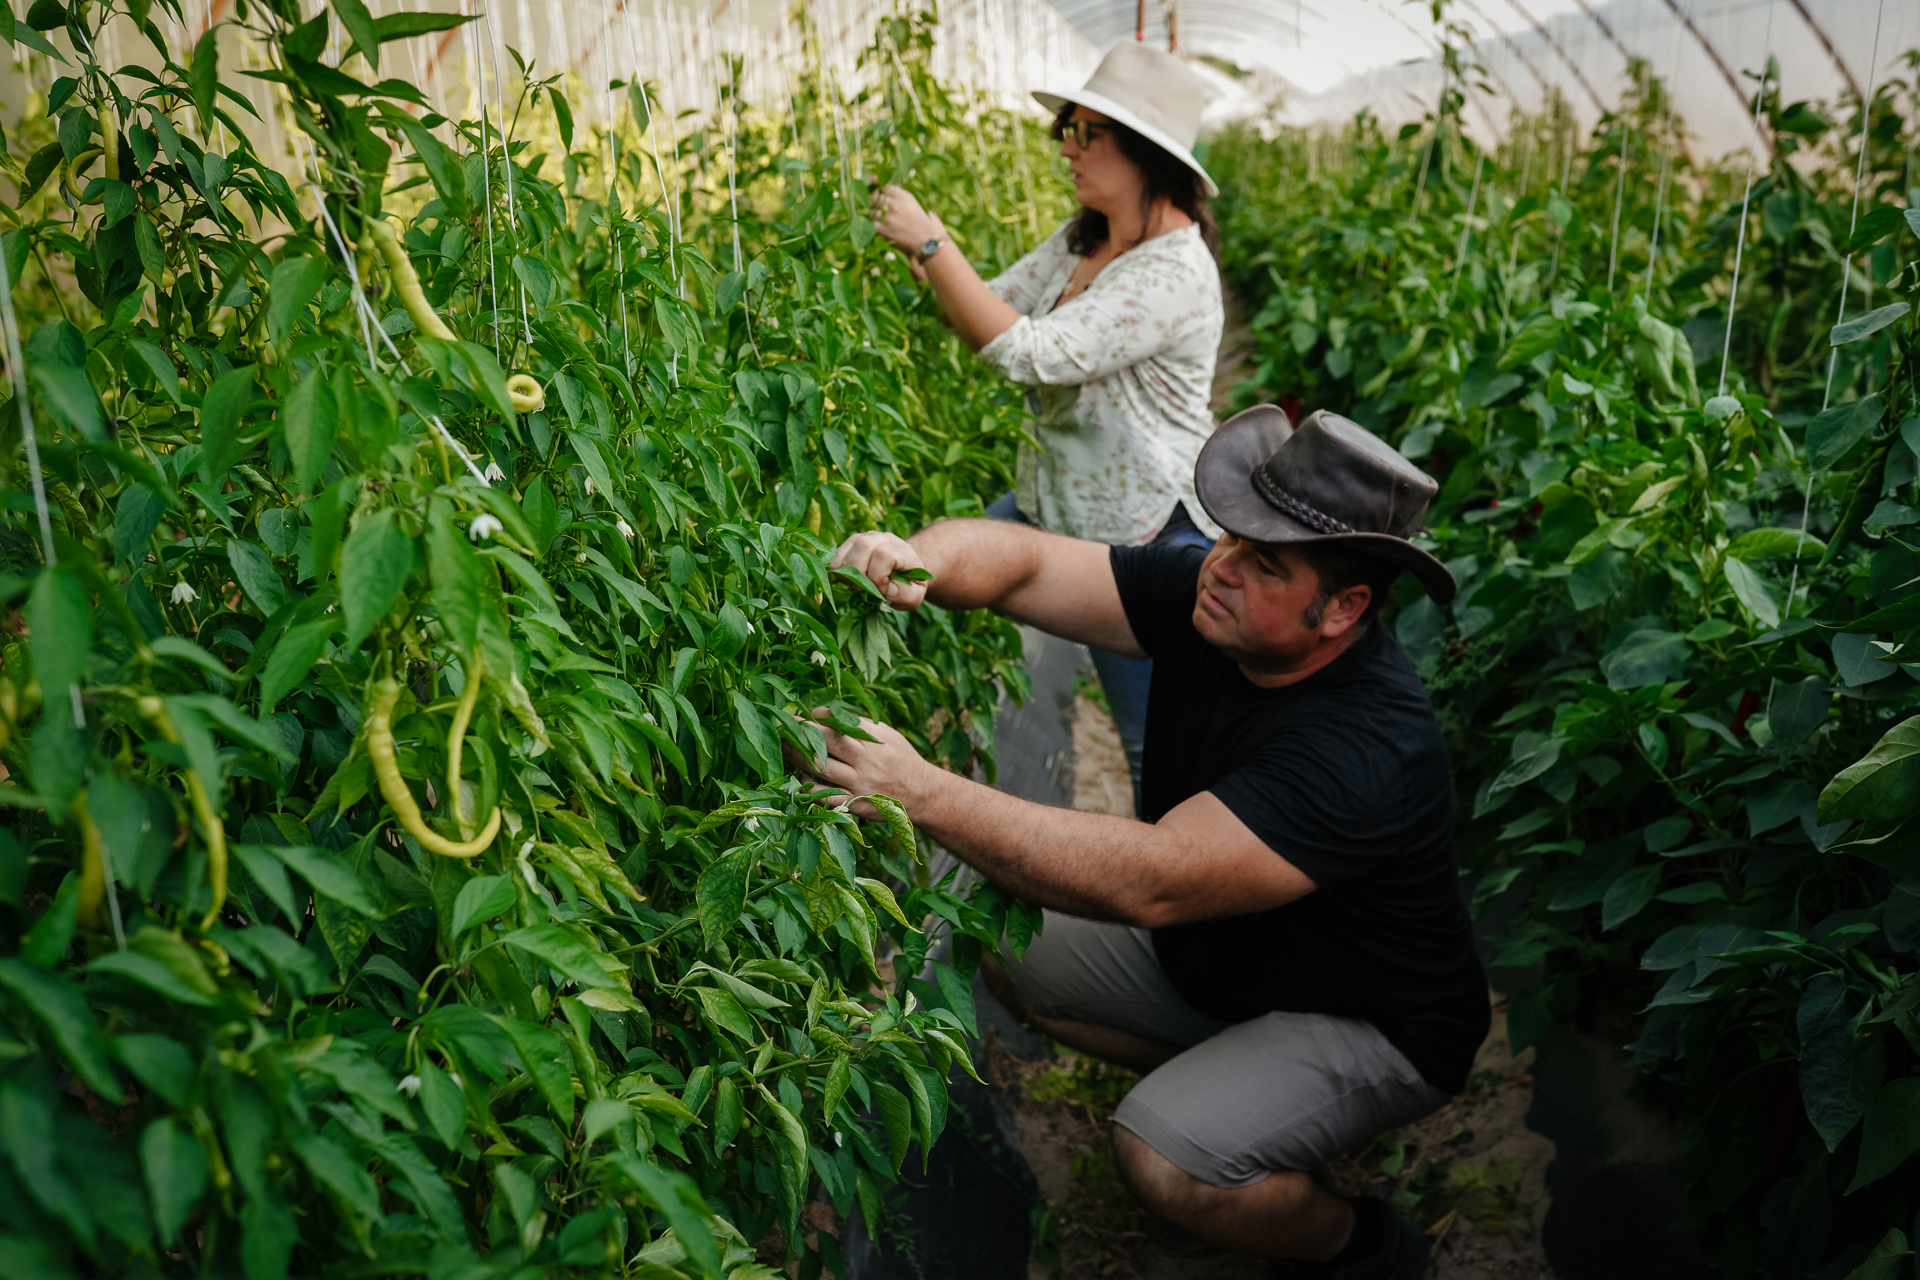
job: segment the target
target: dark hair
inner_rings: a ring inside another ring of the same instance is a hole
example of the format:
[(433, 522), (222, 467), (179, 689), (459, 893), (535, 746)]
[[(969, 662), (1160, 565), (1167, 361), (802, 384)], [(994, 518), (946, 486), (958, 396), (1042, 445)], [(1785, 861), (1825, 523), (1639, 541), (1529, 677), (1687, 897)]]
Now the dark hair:
[(1369, 625), (1384, 605), (1390, 588), (1401, 572), (1401, 565), (1365, 552), (1344, 543), (1311, 541), (1280, 545), (1293, 552), (1317, 575), (1319, 585), (1315, 597), (1303, 614), (1303, 619), (1309, 627), (1318, 627), (1332, 597), (1354, 586), (1365, 585), (1371, 588), (1371, 599), (1359, 622), (1360, 627)]
[[(1200, 175), (1177, 155), (1115, 120), (1106, 126), (1120, 151), (1143, 175), (1141, 206), (1143, 232), (1155, 203), (1164, 198), (1194, 221), (1217, 264), (1220, 254), (1218, 230), (1208, 205)], [(1067, 242), (1071, 252), (1083, 258), (1099, 248), (1110, 238), (1107, 215), (1082, 205), (1068, 225)], [(1055, 117), (1052, 133), (1059, 140), (1071, 126), (1076, 104), (1064, 103)]]

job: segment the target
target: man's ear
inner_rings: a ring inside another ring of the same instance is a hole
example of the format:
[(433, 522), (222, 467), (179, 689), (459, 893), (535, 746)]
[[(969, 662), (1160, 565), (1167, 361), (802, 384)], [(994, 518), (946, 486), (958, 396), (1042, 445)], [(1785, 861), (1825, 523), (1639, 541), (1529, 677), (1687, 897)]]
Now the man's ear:
[(1364, 616), (1372, 600), (1373, 588), (1364, 582), (1349, 587), (1330, 598), (1324, 611), (1320, 631), (1321, 635), (1328, 639), (1336, 639), (1352, 630)]

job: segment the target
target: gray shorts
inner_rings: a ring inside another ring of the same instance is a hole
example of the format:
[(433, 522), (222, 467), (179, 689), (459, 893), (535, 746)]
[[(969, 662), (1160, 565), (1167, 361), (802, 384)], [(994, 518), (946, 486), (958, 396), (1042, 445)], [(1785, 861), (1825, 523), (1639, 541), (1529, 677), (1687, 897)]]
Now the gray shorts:
[(1196, 1011), (1179, 996), (1159, 966), (1148, 930), (1091, 921), (1047, 911), (1043, 930), (1019, 961), (1004, 950), (1001, 959), (1009, 976), (1037, 1015), (1108, 1026), (1186, 1049), (1143, 1079), (1122, 1102), (1114, 1119), (1199, 1181), (1225, 1188), (1252, 1185), (1276, 1170), (1313, 1171), (1387, 1130), (1429, 1115), (1447, 1101), (1369, 1021), (1321, 1014), (1273, 1012), (1240, 1024), (1222, 1024)]

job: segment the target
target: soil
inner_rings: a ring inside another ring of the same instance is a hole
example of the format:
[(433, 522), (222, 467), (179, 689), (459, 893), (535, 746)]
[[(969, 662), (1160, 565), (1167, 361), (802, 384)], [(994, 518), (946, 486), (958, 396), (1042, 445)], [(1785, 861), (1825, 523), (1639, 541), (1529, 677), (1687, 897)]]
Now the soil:
[[(1545, 1176), (1555, 1145), (1524, 1124), (1533, 1100), (1532, 1049), (1513, 1056), (1507, 1039), (1504, 1007), (1496, 1004), (1491, 1034), (1478, 1055), (1468, 1091), (1433, 1115), (1377, 1139), (1371, 1147), (1316, 1173), (1325, 1185), (1343, 1194), (1385, 1193), (1434, 1240), (1432, 1276), (1440, 1280), (1553, 1280), (1539, 1238), (1549, 1201)], [(1023, 1061), (990, 1038), (987, 1064), (991, 1080), (1014, 1099), (1018, 1142), (1044, 1197), (1031, 1280), (1265, 1280), (1276, 1275), (1272, 1264), (1219, 1251), (1137, 1209), (1117, 1177), (1111, 1153), (1111, 1114), (1135, 1078), (1125, 1071), (1062, 1052), (1058, 1057)], [(1084, 694), (1073, 704), (1074, 806), (1079, 809), (1125, 815), (1130, 811), (1130, 789), (1116, 731), (1107, 713)]]

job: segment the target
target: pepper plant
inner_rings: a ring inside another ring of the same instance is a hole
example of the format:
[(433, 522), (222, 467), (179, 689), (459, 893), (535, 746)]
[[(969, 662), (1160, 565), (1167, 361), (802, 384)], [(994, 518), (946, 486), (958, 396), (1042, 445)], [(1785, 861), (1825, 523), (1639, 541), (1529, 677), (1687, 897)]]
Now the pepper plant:
[[(178, 4), (41, 1), (0, 15), (13, 55), (58, 73), (5, 138), (16, 202), (0, 207), (8, 343), (0, 587), (9, 607), (0, 688), (0, 1272), (12, 1277), (327, 1274), (746, 1276), (839, 1264), (830, 1236), (807, 1246), (798, 1215), (815, 1190), (879, 1229), (895, 1171), (942, 1130), (950, 1070), (969, 1070), (970, 978), (980, 942), (1033, 929), (1025, 907), (931, 883), (905, 815), (868, 829), (814, 798), (787, 760), (819, 750), (813, 713), (884, 718), (949, 767), (992, 772), (992, 710), (1024, 687), (1013, 628), (989, 615), (900, 614), (824, 565), (844, 532), (972, 511), (1003, 489), (1018, 401), (964, 355), (863, 216), (865, 178), (913, 174), (983, 261), (1006, 260), (1065, 212), (1041, 129), (952, 92), (929, 75), (930, 16), (888, 18), (867, 57), (873, 91), (839, 102), (810, 70), (785, 116), (757, 116), (727, 86), (708, 129), (678, 137), (637, 82), (606, 130), (577, 126), (561, 79), (531, 63), (506, 113), (447, 120), (391, 67), (395, 41), (452, 30), (464, 17), (242, 0), (229, 19), (265, 50), (294, 135), (288, 156), (258, 151), (212, 34), (174, 51), (152, 20)], [(109, 18), (129, 21), (158, 51), (151, 69), (101, 65), (97, 35)], [(929, 917), (954, 931), (953, 964), (925, 968)]]

